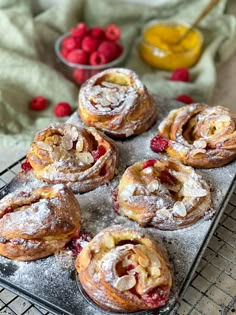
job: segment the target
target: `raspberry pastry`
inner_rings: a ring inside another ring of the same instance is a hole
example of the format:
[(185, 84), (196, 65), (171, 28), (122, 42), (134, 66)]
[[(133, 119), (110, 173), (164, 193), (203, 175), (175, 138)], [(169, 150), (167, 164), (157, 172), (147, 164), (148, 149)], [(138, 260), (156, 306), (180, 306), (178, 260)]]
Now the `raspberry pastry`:
[(93, 126), (105, 132), (110, 136), (116, 138), (125, 138), (130, 136), (139, 134), (150, 128), (156, 120), (157, 115), (156, 110), (156, 106), (152, 98), (149, 94), (146, 88), (142, 83), (136, 73), (130, 70), (121, 68), (112, 68), (99, 73), (88, 80), (81, 87), (79, 95), (79, 113), (82, 120), (87, 126)]
[(53, 184), (58, 183), (63, 183), (72, 188), (76, 192), (85, 192), (93, 189), (107, 182), (113, 178), (117, 170), (118, 160), (118, 152), (113, 141), (100, 133), (94, 128), (83, 128), (76, 125), (60, 123), (54, 123), (42, 131), (37, 133), (30, 150), (27, 155), (27, 160), (32, 167), (34, 173), (37, 178)]
[(68, 188), (62, 185), (56, 185), (52, 186), (44, 186), (37, 188), (29, 188), (25, 190), (18, 190), (5, 196), (0, 202), (0, 255), (4, 256), (11, 259), (23, 261), (30, 261), (49, 256), (63, 248), (73, 237), (77, 236), (80, 230), (80, 206), (72, 191)]
[(209, 187), (205, 181), (191, 167), (185, 166), (181, 163), (177, 161), (169, 159), (170, 160), (146, 160), (138, 162), (127, 168), (122, 177), (119, 184), (118, 189), (115, 195), (115, 206), (118, 213), (138, 222), (142, 226), (146, 226), (150, 225), (163, 230), (173, 230), (183, 228), (190, 226), (199, 220), (199, 219), (212, 213), (211, 204), (211, 196)]
[(180, 160), (185, 164), (195, 167), (206, 168), (219, 167), (224, 165), (236, 158), (236, 115), (233, 115), (227, 108), (220, 106), (210, 107), (204, 104), (197, 103), (189, 106), (185, 106), (178, 109), (172, 110), (159, 126), (159, 133), (161, 137), (169, 139), (168, 144), (165, 149), (170, 156)]
[(156, 243), (146, 234), (142, 232), (119, 226), (112, 226), (99, 233), (82, 251), (77, 258), (75, 265), (79, 275), (79, 279), (82, 286), (90, 298), (97, 304), (108, 311), (121, 312), (130, 312), (134, 311), (158, 308), (166, 304), (169, 297), (172, 281), (170, 269), (166, 252), (161, 245)]

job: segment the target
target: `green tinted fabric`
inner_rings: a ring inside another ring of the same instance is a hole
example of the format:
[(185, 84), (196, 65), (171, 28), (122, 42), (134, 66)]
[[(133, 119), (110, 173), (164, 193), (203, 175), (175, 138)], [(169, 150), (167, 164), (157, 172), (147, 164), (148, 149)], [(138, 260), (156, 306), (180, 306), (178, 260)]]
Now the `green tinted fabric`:
[[(132, 69), (138, 73), (151, 92), (174, 98), (181, 94), (189, 94), (197, 101), (208, 101), (212, 94), (216, 80), (215, 64), (224, 61), (235, 51), (236, 40), (236, 19), (234, 15), (224, 14), (227, 2), (223, 0), (200, 25), (205, 38), (204, 50), (202, 56), (197, 65), (190, 69), (191, 83), (173, 82), (169, 80), (170, 73), (153, 69), (142, 62), (137, 52), (137, 45), (142, 26), (151, 19), (164, 19), (179, 20), (191, 23), (209, 0), (157, 0), (155, 6), (129, 4), (125, 1), (108, 0), (66, 1), (56, 1), (54, 6), (35, 16), (31, 7), (33, 1), (23, 0), (0, 0), (0, 129), (0, 145), (13, 145), (17, 143), (28, 146), (31, 142), (36, 132), (47, 126), (50, 122), (63, 119), (56, 118), (53, 113), (53, 108), (58, 101), (68, 101), (76, 110), (78, 91), (78, 87), (69, 81), (57, 69), (57, 62), (54, 51), (55, 40), (62, 34), (82, 20), (86, 21), (90, 26), (97, 25), (105, 26), (109, 23), (116, 23), (121, 27), (124, 41), (129, 50), (124, 66)], [(36, 95), (44, 95), (49, 101), (49, 105), (46, 110), (38, 112), (29, 109), (29, 100)], [(231, 5), (233, 11), (235, 9), (235, 5)]]

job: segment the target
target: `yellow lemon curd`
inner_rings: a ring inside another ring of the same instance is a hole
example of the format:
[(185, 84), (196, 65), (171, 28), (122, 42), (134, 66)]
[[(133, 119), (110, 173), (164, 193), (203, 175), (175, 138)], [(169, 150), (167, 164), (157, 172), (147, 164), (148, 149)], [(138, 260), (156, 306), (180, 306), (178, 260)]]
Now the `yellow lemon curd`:
[(188, 68), (194, 65), (198, 60), (201, 54), (203, 41), (201, 33), (195, 29), (191, 30), (188, 34), (183, 40), (178, 43), (179, 39), (187, 32), (188, 26), (182, 24), (172, 23), (167, 24), (163, 23), (164, 24), (153, 24), (145, 28), (143, 32), (143, 37), (139, 49), (140, 54), (144, 61), (150, 65), (157, 68), (167, 70), (174, 70), (183, 67)]

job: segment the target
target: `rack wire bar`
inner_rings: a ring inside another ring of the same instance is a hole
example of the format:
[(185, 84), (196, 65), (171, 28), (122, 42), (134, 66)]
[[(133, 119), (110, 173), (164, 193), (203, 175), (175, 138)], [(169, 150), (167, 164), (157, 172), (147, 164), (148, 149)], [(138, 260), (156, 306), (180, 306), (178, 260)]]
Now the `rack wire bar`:
[[(236, 189), (232, 194), (230, 199), (210, 241), (206, 250), (198, 265), (198, 267), (193, 276), (189, 281), (189, 285), (183, 297), (178, 306), (172, 315), (228, 315), (236, 313)], [(0, 289), (0, 314), (11, 315), (52, 315), (52, 313), (40, 306), (31, 302), (26, 296), (20, 296), (13, 289), (1, 284)], [(25, 156), (8, 167), (4, 170), (0, 172), (0, 193), (2, 188), (11, 181), (19, 171), (21, 163), (25, 158)]]

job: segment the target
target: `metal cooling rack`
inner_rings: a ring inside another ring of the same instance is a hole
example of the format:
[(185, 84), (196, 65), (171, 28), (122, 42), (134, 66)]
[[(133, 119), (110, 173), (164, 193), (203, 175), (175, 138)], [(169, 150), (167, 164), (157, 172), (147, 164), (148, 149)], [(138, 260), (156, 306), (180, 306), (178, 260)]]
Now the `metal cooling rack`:
[[(197, 270), (177, 309), (171, 315), (231, 315), (236, 314), (236, 190), (234, 191), (215, 232), (209, 243), (203, 257), (200, 262)], [(34, 305), (26, 299), (0, 286), (0, 314), (11, 315), (53, 315), (38, 305)], [(24, 157), (0, 172), (0, 190), (19, 172), (21, 162), (25, 159)]]

